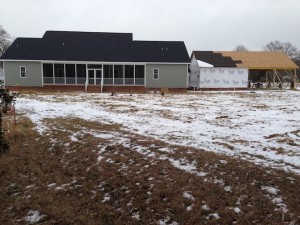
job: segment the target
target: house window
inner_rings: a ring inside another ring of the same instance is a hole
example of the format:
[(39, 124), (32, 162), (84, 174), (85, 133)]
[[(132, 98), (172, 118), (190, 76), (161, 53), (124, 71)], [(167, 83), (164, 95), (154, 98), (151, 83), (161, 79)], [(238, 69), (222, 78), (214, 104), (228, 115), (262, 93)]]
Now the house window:
[(21, 66), (20, 69), (20, 77), (22, 78), (26, 78), (26, 67), (25, 66)]
[(159, 69), (155, 68), (154, 70), (153, 68), (153, 79), (157, 80), (158, 78), (159, 80)]

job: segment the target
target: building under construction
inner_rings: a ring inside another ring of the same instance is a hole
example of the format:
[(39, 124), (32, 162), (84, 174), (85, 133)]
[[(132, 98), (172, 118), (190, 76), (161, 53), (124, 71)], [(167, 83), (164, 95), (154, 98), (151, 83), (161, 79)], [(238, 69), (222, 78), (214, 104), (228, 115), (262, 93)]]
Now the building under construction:
[[(225, 70), (228, 69), (234, 71), (234, 69), (248, 69), (248, 82), (246, 86), (244, 80), (243, 82), (246, 88), (276, 88), (285, 89), (289, 87), (296, 88), (299, 86), (299, 80), (297, 76), (297, 70), (299, 68), (285, 53), (277, 52), (255, 52), (247, 51), (243, 52), (225, 51), (193, 51), (191, 58), (192, 63), (190, 68), (192, 72), (190, 77), (194, 85), (191, 85), (200, 89), (205, 89), (205, 85), (201, 87), (202, 70), (206, 68), (213, 74), (206, 74), (206, 78), (214, 75), (216, 69), (221, 68), (221, 72)], [(215, 89), (219, 88), (221, 82), (225, 82), (231, 75), (227, 75), (223, 72), (223, 76), (220, 72), (222, 78), (218, 81), (215, 77), (210, 83), (215, 83)], [(227, 87), (232, 88), (234, 83)], [(197, 86), (197, 78), (199, 82)], [(212, 84), (209, 88), (213, 88)], [(224, 85), (221, 87), (226, 88)]]

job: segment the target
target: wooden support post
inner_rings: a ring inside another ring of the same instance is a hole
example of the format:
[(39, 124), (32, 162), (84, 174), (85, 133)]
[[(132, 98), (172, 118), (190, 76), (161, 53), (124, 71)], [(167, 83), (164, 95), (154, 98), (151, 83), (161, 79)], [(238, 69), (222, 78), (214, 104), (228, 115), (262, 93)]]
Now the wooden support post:
[(298, 86), (299, 85), (299, 81), (297, 75), (297, 71), (295, 68), (294, 73), (294, 86), (296, 90)]
[(272, 85), (274, 89), (275, 87), (275, 74), (276, 70), (274, 68), (273, 73), (273, 85)]
[(279, 87), (281, 89), (283, 89), (283, 83), (281, 77), (281, 76), (277, 71), (276, 69), (276, 76), (279, 82), (278, 88)]

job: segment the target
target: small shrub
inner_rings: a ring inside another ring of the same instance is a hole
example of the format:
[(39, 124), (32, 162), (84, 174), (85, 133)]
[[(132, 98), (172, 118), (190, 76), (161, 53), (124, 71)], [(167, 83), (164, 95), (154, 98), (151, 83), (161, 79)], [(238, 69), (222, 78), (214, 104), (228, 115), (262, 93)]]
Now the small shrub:
[(6, 89), (3, 84), (0, 84), (1, 85), (0, 89), (0, 93), (1, 103), (2, 111), (5, 113), (14, 105), (16, 97), (18, 96), (18, 93), (12, 93), (8, 90), (10, 89)]
[(2, 112), (6, 113), (7, 111), (13, 107), (14, 107), (15, 102), (15, 98), (19, 95), (16, 93), (10, 93), (10, 91), (4, 87), (4, 86), (1, 82), (0, 85), (0, 95), (1, 101), (0, 120), (0, 152), (3, 153), (7, 153), (9, 150), (9, 145), (4, 139), (3, 119), (3, 117)]
[(4, 154), (8, 152), (9, 150), (9, 146), (4, 139), (4, 134), (2, 122), (3, 122), (2, 112), (0, 110), (0, 152)]

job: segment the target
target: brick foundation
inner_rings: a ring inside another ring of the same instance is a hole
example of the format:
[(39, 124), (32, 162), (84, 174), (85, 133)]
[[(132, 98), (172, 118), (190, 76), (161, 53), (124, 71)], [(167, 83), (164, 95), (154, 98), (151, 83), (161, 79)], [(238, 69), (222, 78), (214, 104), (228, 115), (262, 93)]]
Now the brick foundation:
[[(23, 93), (48, 92), (52, 93), (57, 92), (85, 92), (85, 86), (83, 85), (46, 85), (42, 87), (30, 87), (10, 86), (6, 86), (9, 90), (14, 91), (22, 92)], [(168, 93), (186, 93), (187, 89), (173, 88), (147, 88), (143, 86), (104, 86), (103, 88), (103, 92), (109, 93), (107, 92), (132, 93), (163, 93), (161, 92)], [(90, 93), (99, 93), (102, 91), (101, 90), (100, 86), (88, 86), (87, 88), (87, 92)]]
[[(248, 90), (248, 88), (197, 88), (194, 90), (199, 91), (237, 91)], [(194, 91), (193, 87), (192, 89), (191, 87), (190, 91)]]

